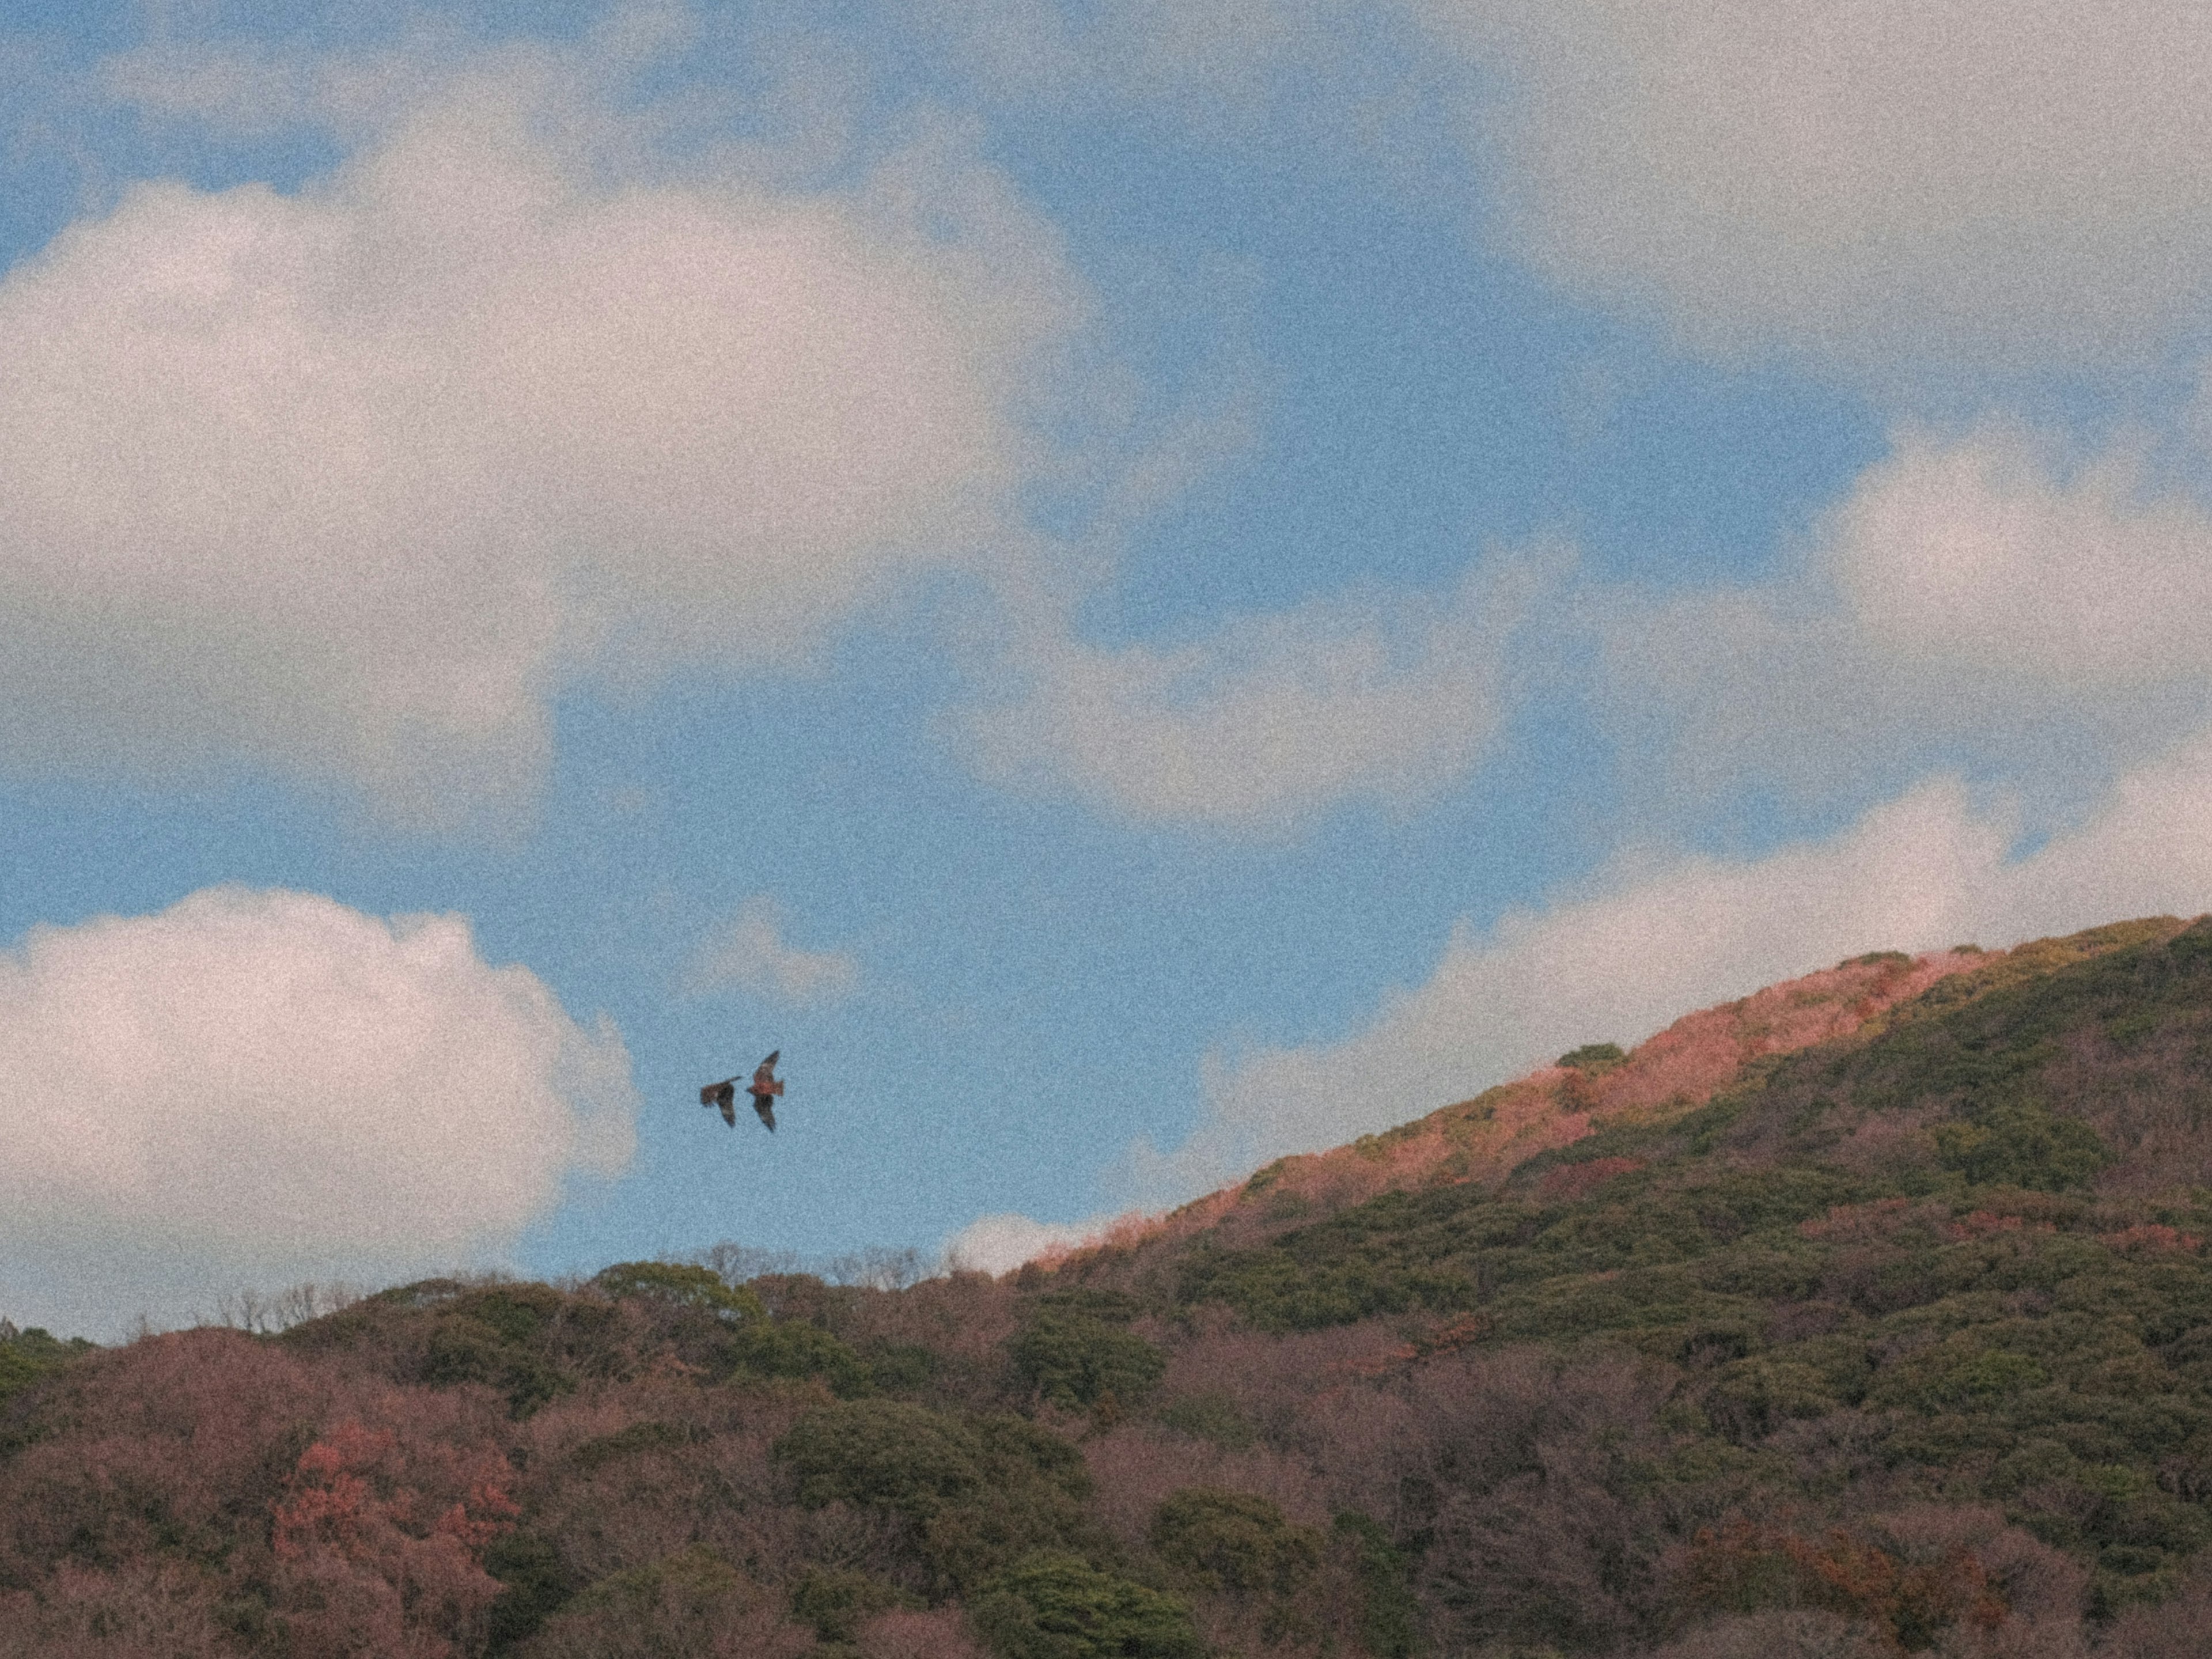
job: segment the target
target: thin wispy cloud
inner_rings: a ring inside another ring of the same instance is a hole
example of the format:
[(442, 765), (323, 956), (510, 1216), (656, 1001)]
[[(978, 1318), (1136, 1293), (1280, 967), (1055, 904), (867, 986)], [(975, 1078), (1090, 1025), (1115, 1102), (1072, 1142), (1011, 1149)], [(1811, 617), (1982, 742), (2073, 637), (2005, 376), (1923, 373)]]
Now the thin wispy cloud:
[(1042, 792), (1066, 792), (1127, 818), (1260, 833), (1282, 830), (1352, 799), (1375, 799), (1407, 810), (1464, 780), (1481, 760), (1512, 708), (1513, 641), (1558, 584), (1568, 561), (1560, 549), (1540, 549), (1533, 554), (1488, 560), (1442, 596), (1328, 599), (1280, 615), (1237, 618), (1202, 640), (1177, 647), (1094, 647), (1064, 635), (1041, 638), (1019, 658), (1028, 683), (1024, 694), (963, 722), (971, 754), (986, 778)]
[(861, 981), (858, 960), (847, 951), (805, 950), (790, 944), (783, 935), (787, 922), (781, 907), (768, 896), (756, 895), (744, 901), (732, 915), (713, 930), (693, 955), (684, 975), (684, 985), (693, 995), (735, 989), (795, 1006), (816, 1006), (836, 1002), (852, 995)]

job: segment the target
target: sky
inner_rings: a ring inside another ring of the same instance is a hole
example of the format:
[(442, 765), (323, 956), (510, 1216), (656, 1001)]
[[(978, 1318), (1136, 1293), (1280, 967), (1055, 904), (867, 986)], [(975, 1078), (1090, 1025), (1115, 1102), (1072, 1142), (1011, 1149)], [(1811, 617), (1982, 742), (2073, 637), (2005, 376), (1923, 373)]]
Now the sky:
[[(1437, 1109), (1592, 1041), (1637, 1042), (1682, 1013), (1869, 950), (2000, 945), (2128, 916), (2212, 908), (2212, 26), (2185, 0), (823, 0), (814, 4), (15, 3), (0, 6), (0, 1316), (99, 1339), (208, 1317), (239, 1291), (483, 1269), (555, 1276), (728, 1242), (811, 1255), (903, 1246), (988, 1267)], [(696, 1091), (779, 1048), (788, 1086), (774, 1136), (700, 1109)]]

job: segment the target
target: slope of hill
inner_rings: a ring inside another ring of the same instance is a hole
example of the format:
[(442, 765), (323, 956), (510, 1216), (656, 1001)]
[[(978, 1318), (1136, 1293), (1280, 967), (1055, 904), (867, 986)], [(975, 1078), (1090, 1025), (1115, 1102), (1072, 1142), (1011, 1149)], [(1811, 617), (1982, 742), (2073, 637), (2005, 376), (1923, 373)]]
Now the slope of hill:
[[(1537, 1152), (1580, 1139), (1597, 1122), (1623, 1112), (1703, 1103), (1753, 1061), (1847, 1035), (1950, 975), (1972, 969), (1988, 973), (2005, 958), (1966, 947), (1913, 958), (1899, 952), (1877, 952), (1771, 988), (1740, 1000), (1687, 1015), (1626, 1055), (1612, 1043), (1592, 1043), (1551, 1066), (1389, 1132), (1326, 1152), (1278, 1159), (1242, 1183), (1197, 1200), (1156, 1223), (1135, 1223), (1116, 1235), (1122, 1244), (1160, 1231), (1177, 1237), (1206, 1228), (1235, 1237), (1269, 1228), (1270, 1222), (1393, 1190), (1408, 1190), (1460, 1180), (1495, 1179)], [(2048, 957), (2057, 951), (2096, 948), (2091, 935), (2080, 941), (2046, 941), (2024, 949)]]
[(1596, 1044), (1525, 1080), (1336, 1152), (1286, 1161), (1143, 1232), (998, 1281), (966, 1274), (883, 1292), (775, 1275), (733, 1287), (702, 1267), (628, 1263), (580, 1286), (436, 1281), (391, 1291), (272, 1339), (197, 1330), (72, 1358), (47, 1346), (0, 1412), (0, 1655), (772, 1654), (839, 1659), (1198, 1659), (1199, 1655), (1636, 1655), (1689, 1659), (1898, 1653), (2148, 1659), (2207, 1652), (2212, 1580), (2212, 923), (2151, 920), (1998, 953), (1868, 957), (1685, 1020), (1626, 1056)]

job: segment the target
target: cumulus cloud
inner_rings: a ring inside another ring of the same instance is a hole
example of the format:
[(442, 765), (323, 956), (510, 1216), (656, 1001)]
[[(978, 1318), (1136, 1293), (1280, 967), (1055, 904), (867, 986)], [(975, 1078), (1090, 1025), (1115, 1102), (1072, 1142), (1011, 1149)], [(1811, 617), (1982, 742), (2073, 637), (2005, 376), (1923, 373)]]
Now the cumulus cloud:
[(849, 995), (859, 985), (859, 964), (851, 955), (839, 951), (811, 951), (791, 945), (783, 937), (784, 920), (781, 908), (767, 895), (752, 896), (703, 942), (692, 958), (686, 977), (687, 987), (696, 994), (732, 987), (796, 1005), (831, 1003)]
[(612, 1176), (629, 1162), (636, 1103), (627, 1051), (609, 1022), (580, 1027), (527, 969), (485, 963), (463, 918), (446, 915), (375, 919), (314, 894), (222, 888), (199, 891), (161, 914), (37, 928), (0, 961), (0, 1072), (9, 1082), (0, 1111), (0, 1302), (12, 1318), (107, 1336), (143, 1311), (159, 1322), (210, 1312), (224, 1291), (313, 1279), (386, 1280), (501, 1259), (523, 1229), (551, 1208), (572, 1172)]
[(1883, 374), (1937, 361), (1984, 369), (2140, 363), (2197, 313), (2212, 265), (2212, 115), (2199, 91), (2212, 66), (2212, 40), (2192, 0), (2121, 0), (2093, 8), (2051, 0), (1406, 0), (1442, 45), (1489, 72), (1470, 115), (1509, 240), (1567, 286), (1609, 303), (1665, 317), (1697, 343), (1733, 350), (1780, 345)]
[(1045, 1223), (1013, 1212), (982, 1216), (951, 1236), (944, 1246), (943, 1257), (948, 1270), (1003, 1274), (1039, 1257), (1097, 1242), (1109, 1235), (1120, 1217), (1101, 1216), (1072, 1223)]
[(1992, 424), (1947, 446), (1922, 433), (1905, 433), (1891, 457), (1863, 475), (1836, 514), (1825, 556), (1851, 614), (1876, 652), (1889, 657), (1956, 664), (1979, 674), (2087, 690), (2124, 690), (2212, 672), (2212, 641), (2197, 622), (2212, 605), (2212, 518), (2196, 500), (2148, 489), (2136, 457), (2123, 448), (2095, 459), (2067, 477), (2027, 430)]
[(974, 757), (987, 777), (1042, 791), (1065, 790), (1127, 817), (1244, 830), (1277, 828), (1353, 797), (1411, 804), (1466, 777), (1488, 746), (1505, 715), (1510, 639), (1563, 561), (1546, 551), (1528, 558), (1474, 568), (1452, 592), (1436, 597), (1326, 599), (1282, 614), (1235, 619), (1201, 641), (1180, 646), (1093, 647), (1061, 633), (1031, 643), (1025, 696), (974, 715), (966, 725)]
[(241, 762), (359, 787), (395, 817), (441, 825), (528, 799), (544, 769), (553, 692), (586, 674), (623, 684), (793, 664), (853, 612), (927, 572), (988, 570), (1010, 556), (1014, 494), (1036, 461), (1024, 416), (1045, 357), (1073, 324), (1079, 299), (1050, 238), (959, 142), (925, 135), (849, 186), (811, 192), (763, 185), (736, 167), (668, 174), (611, 140), (573, 77), (493, 66), (456, 75), (373, 131), (340, 168), (296, 193), (143, 183), (0, 279), (0, 762), (151, 769)]
[(2194, 622), (2212, 601), (2212, 517), (2194, 497), (2151, 483), (2136, 453), (2123, 445), (2068, 465), (2050, 442), (2016, 425), (1995, 422), (1948, 440), (1908, 429), (1832, 510), (1784, 576), (1752, 587), (1677, 595), (1656, 603), (1626, 591), (1607, 598), (1601, 700), (1647, 788), (1691, 799), (1748, 780), (1831, 799), (1960, 752), (2026, 782), (2033, 806), (2078, 811), (2122, 770), (2176, 743), (2204, 721), (2212, 701), (2212, 649)]
[(2009, 854), (2012, 825), (2003, 811), (1978, 811), (1956, 781), (1934, 781), (1875, 809), (1832, 841), (1790, 846), (1760, 860), (1624, 860), (1586, 893), (1540, 912), (1512, 913), (1486, 932), (1460, 925), (1426, 982), (1387, 999), (1370, 1021), (1343, 1040), (1217, 1060), (1207, 1069), (1206, 1118), (1184, 1145), (1165, 1154), (1139, 1142), (1122, 1172), (1134, 1198), (1152, 1204), (1187, 1197), (1285, 1153), (1320, 1149), (1388, 1127), (1520, 1074), (1586, 1041), (1638, 1042), (1681, 1014), (1873, 949), (1923, 951), (1972, 940), (1995, 945), (2148, 913), (2195, 915), (2212, 906), (2212, 732), (2124, 778), (2085, 823), (2024, 857)]

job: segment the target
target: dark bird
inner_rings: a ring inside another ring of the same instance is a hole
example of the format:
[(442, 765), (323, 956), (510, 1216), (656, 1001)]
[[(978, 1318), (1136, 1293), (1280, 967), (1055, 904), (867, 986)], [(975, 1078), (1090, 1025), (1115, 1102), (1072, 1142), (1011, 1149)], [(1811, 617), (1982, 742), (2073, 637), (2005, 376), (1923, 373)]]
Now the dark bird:
[[(780, 1049), (769, 1055), (756, 1070), (746, 1092), (751, 1097), (754, 1109), (770, 1133), (775, 1129), (772, 1101), (783, 1094), (784, 1084), (772, 1075), (780, 1055)], [(726, 1123), (733, 1128), (736, 1122), (734, 1103), (738, 1079), (734, 1077), (703, 1087), (700, 1092), (701, 1104), (718, 1108)]]
[(775, 1128), (772, 1101), (784, 1093), (784, 1084), (773, 1076), (774, 1068), (780, 1056), (780, 1049), (771, 1053), (756, 1070), (748, 1091), (751, 1095), (755, 1109), (763, 1124), (772, 1133)]

